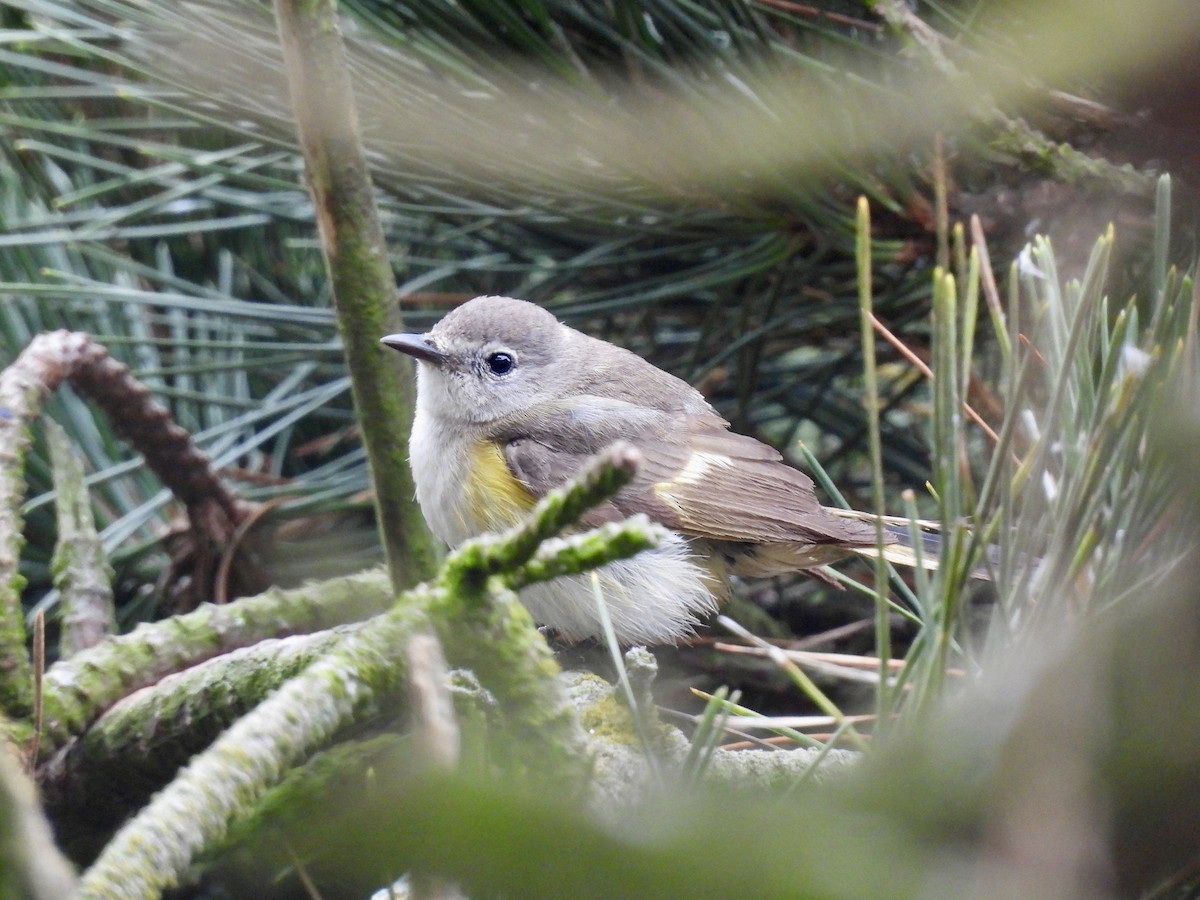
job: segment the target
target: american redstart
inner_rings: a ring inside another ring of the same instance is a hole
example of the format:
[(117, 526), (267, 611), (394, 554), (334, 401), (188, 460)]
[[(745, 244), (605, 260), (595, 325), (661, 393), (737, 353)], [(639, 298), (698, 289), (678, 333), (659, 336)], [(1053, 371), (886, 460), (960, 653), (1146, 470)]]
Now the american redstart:
[[(485, 295), (452, 310), (426, 334), (389, 334), (381, 342), (417, 359), (417, 408), (409, 446), (418, 502), (433, 532), (453, 546), (479, 534), (515, 525), (543, 495), (575, 474), (593, 455), (622, 440), (638, 448), (643, 460), (632, 482), (583, 520), (589, 527), (642, 512), (673, 531), (672, 538), (657, 548), (598, 570), (604, 599), (618, 639), (627, 644), (672, 642), (689, 632), (728, 595), (728, 575), (771, 576), (829, 563), (854, 552), (872, 553), (877, 545), (875, 523), (840, 515), (819, 505), (811, 479), (785, 463), (775, 448), (733, 431), (694, 388), (629, 351), (566, 326), (536, 304), (505, 297)], [(601, 621), (590, 577), (574, 576), (527, 587), (519, 596), (536, 620), (572, 640), (601, 634)], [(885, 555), (911, 564), (911, 550), (885, 546)]]

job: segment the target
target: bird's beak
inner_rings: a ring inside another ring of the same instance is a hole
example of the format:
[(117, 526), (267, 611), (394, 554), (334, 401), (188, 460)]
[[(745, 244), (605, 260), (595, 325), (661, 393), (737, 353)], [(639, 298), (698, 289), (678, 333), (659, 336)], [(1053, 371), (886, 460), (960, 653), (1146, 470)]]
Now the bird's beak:
[(386, 336), (380, 339), (381, 343), (424, 362), (440, 365), (446, 361), (447, 355), (442, 351), (438, 349), (428, 335), (418, 334), (400, 333)]

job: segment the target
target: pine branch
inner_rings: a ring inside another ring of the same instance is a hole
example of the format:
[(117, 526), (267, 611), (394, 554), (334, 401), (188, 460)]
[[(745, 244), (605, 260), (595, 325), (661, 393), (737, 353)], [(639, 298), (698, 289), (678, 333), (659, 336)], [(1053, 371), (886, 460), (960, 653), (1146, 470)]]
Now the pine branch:
[(361, 621), (386, 609), (392, 600), (387, 580), (380, 572), (369, 572), (285, 591), (278, 589), (222, 606), (205, 605), (192, 613), (138, 626), (133, 632), (109, 639), (51, 667), (45, 675), (43, 748), (50, 754), (81, 733), (107, 709), (123, 697), (174, 672), (235, 649), (280, 636), (314, 632), (350, 622)]
[(0, 376), (0, 456), (6, 463), (0, 470), (0, 709), (17, 718), (28, 715), (31, 696), (31, 677), (25, 648), (20, 592), (23, 582), (17, 571), (23, 542), (20, 503), (25, 490), (24, 459), (31, 441), (31, 426), (46, 399), (66, 381), (106, 411), (117, 431), (144, 455), (148, 467), (187, 506), (194, 528), (218, 542), (247, 512), (213, 473), (206, 455), (197, 448), (186, 431), (174, 423), (168, 410), (154, 399), (149, 389), (130, 375), (128, 367), (110, 357), (106, 349), (87, 334), (59, 331), (38, 336)]

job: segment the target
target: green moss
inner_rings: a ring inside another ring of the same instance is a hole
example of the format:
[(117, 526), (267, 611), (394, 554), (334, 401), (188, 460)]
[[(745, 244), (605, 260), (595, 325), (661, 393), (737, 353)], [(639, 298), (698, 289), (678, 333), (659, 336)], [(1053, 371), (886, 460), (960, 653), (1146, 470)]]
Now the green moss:
[(629, 708), (610, 694), (608, 698), (587, 707), (580, 715), (581, 725), (590, 736), (626, 745), (640, 745), (635, 721)]

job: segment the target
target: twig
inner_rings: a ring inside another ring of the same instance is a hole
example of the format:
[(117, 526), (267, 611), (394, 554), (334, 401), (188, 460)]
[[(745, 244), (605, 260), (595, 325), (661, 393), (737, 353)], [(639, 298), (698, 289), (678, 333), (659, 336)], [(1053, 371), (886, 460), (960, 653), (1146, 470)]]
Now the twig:
[[(764, 649), (769, 660), (777, 665), (825, 713), (836, 720), (839, 724), (847, 719), (842, 712), (780, 648), (775, 647), (750, 632), (735, 621), (721, 614), (717, 619), (721, 625), (740, 637)], [(864, 745), (862, 737), (851, 725), (846, 732), (848, 738), (860, 748)]]
[[(935, 378), (929, 366), (914, 353), (877, 318), (872, 313), (871, 318), (872, 326), (907, 360), (931, 381)], [(963, 408), (968, 417), (978, 425), (993, 443), (999, 443), (999, 438), (995, 431), (979, 414), (970, 404), (963, 401)]]
[(31, 771), (36, 768), (40, 747), (43, 723), (43, 691), (45, 668), (45, 615), (43, 610), (38, 610), (34, 618), (33, 651), (33, 739), (28, 754), (28, 766)]
[(876, 721), (877, 717), (872, 714), (835, 717), (829, 716), (730, 716), (725, 722), (740, 729), (759, 730), (768, 730), (785, 728), (792, 729), (799, 729), (821, 727), (834, 727), (844, 723), (862, 724)]
[(228, 537), (221, 551), (219, 562), (214, 576), (212, 598), (214, 603), (222, 605), (230, 601), (230, 573), (246, 536), (262, 518), (286, 501), (286, 497), (277, 497), (258, 505), (242, 520)]

